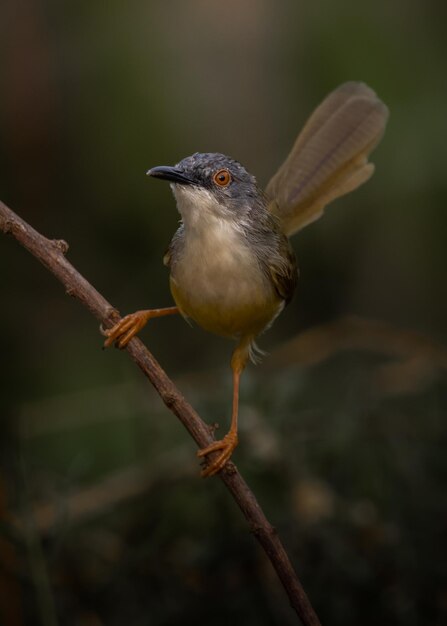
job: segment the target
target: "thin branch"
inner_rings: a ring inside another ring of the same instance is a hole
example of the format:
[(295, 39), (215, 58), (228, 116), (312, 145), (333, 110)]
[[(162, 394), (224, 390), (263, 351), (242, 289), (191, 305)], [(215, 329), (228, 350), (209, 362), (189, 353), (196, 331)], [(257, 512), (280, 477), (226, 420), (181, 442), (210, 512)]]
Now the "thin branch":
[[(120, 319), (118, 311), (68, 262), (64, 256), (69, 247), (63, 240), (50, 240), (41, 235), (0, 201), (0, 230), (11, 235), (63, 283), (67, 294), (76, 298), (106, 327), (110, 327)], [(239, 506), (247, 520), (250, 529), (268, 556), (288, 595), (291, 604), (305, 626), (319, 626), (320, 622), (293, 568), (289, 558), (274, 528), (268, 521), (255, 497), (233, 463), (229, 462), (219, 475)], [(167, 407), (176, 415), (196, 442), (202, 448), (208, 446), (213, 440), (212, 429), (205, 424), (176, 387), (152, 355), (138, 338), (134, 338), (128, 345), (126, 351), (151, 382)]]

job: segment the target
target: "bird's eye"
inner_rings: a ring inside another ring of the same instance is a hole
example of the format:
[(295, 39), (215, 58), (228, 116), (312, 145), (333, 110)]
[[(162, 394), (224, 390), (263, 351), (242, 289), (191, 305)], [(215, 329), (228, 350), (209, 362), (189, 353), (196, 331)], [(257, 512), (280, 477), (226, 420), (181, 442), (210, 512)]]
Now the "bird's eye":
[(226, 169), (222, 169), (218, 171), (213, 175), (213, 181), (219, 186), (223, 187), (228, 186), (232, 179), (231, 176), (230, 172)]

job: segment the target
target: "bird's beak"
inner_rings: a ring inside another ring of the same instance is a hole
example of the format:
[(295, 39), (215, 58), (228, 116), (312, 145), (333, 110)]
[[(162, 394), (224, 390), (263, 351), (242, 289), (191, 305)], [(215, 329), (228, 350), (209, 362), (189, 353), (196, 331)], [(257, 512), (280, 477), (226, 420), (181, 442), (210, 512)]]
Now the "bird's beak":
[(194, 181), (186, 176), (180, 169), (174, 167), (168, 166), (157, 166), (147, 171), (147, 175), (164, 180), (170, 181), (174, 183), (187, 185), (194, 184)]

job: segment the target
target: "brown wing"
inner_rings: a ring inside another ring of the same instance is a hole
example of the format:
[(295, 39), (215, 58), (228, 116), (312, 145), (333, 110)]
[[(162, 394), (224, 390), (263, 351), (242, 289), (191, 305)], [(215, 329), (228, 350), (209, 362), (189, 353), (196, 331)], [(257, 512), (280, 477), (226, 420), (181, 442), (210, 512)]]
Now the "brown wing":
[(280, 219), (283, 232), (289, 236), (320, 217), (326, 205), (334, 199), (351, 191), (368, 180), (374, 170), (374, 165), (368, 162), (368, 155), (381, 139), (388, 117), (388, 108), (369, 87), (362, 83), (349, 82), (340, 86), (325, 99), (310, 117), (297, 139), (288, 157), (267, 185), (266, 193), (270, 200), (269, 210)]
[(297, 285), (298, 277), (298, 272), (296, 258), (287, 238), (283, 237), (280, 242), (278, 254), (272, 255), (268, 261), (268, 270), (277, 294), (287, 303), (291, 300)]

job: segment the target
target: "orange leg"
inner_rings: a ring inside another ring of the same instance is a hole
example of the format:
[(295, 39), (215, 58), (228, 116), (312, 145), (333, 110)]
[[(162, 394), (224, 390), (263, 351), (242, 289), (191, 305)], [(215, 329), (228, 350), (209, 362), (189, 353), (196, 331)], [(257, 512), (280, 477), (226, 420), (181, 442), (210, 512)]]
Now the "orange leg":
[(225, 465), (231, 456), (238, 443), (238, 414), (240, 378), (248, 358), (248, 351), (249, 341), (244, 341), (238, 345), (233, 354), (231, 365), (233, 372), (233, 390), (232, 413), (231, 424), (230, 429), (223, 439), (215, 442), (197, 452), (197, 456), (201, 458), (205, 457), (209, 454), (221, 450), (221, 453), (204, 468), (201, 473), (202, 478), (212, 476), (219, 472)]
[(115, 343), (117, 347), (121, 349), (125, 347), (129, 342), (147, 323), (150, 319), (164, 316), (179, 313), (178, 307), (168, 307), (168, 308), (145, 310), (141, 310), (127, 315), (111, 328), (102, 331), (107, 338), (104, 343), (104, 347), (108, 347)]

